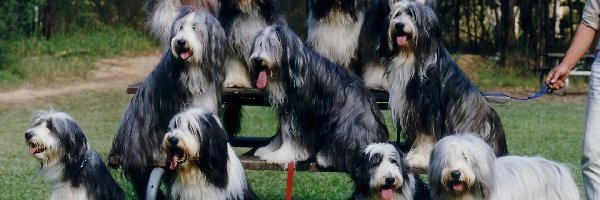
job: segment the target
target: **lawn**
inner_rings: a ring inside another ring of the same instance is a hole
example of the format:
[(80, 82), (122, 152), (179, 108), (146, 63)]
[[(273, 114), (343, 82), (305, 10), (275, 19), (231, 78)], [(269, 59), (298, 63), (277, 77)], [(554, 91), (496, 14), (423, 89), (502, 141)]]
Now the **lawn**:
[[(39, 109), (47, 109), (52, 107), (71, 114), (81, 125), (87, 135), (89, 143), (105, 158), (106, 158), (123, 109), (131, 97), (122, 90), (112, 90), (100, 92), (87, 92), (51, 98), (25, 104), (9, 105), (0, 105), (0, 143), (0, 161), (3, 165), (0, 169), (0, 190), (0, 199), (47, 199), (50, 190), (49, 183), (38, 174), (39, 164), (28, 152), (24, 139), (24, 132), (33, 113)], [(581, 142), (585, 109), (585, 102), (558, 102), (555, 97), (545, 97), (540, 100), (494, 105), (501, 117), (506, 132), (510, 154), (540, 156), (569, 164), (580, 189), (582, 184), (580, 170)], [(321, 173), (299, 172), (295, 176), (294, 199), (346, 199), (351, 194), (352, 184), (348, 176), (340, 173)], [(247, 171), (251, 185), (261, 199), (284, 199), (286, 173), (278, 171)], [(263, 136), (268, 136), (275, 132), (276, 123), (273, 110), (265, 107), (246, 107), (244, 113), (243, 133), (259, 133)], [(131, 187), (121, 175), (119, 170), (112, 173), (127, 192), (131, 199), (133, 196)], [(389, 125), (389, 114), (386, 110), (384, 114)]]

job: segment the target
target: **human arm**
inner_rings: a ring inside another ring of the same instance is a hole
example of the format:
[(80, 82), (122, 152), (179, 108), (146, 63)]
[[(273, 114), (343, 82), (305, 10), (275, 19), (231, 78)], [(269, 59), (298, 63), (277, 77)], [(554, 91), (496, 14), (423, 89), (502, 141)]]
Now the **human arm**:
[(596, 30), (589, 26), (584, 23), (579, 24), (570, 46), (565, 55), (561, 63), (550, 71), (547, 76), (546, 82), (551, 89), (561, 89), (564, 85), (564, 81), (569, 77), (570, 71), (574, 68), (578, 61), (582, 58), (593, 43), (595, 38)]

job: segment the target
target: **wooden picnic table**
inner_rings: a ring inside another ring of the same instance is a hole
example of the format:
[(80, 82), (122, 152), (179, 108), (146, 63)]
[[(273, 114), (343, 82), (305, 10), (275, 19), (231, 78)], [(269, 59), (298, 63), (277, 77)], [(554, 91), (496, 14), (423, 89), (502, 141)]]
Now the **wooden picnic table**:
[[(239, 104), (245, 106), (271, 106), (263, 90), (254, 89), (224, 88), (222, 98), (222, 103), (226, 105), (229, 104)], [(284, 171), (287, 169), (286, 164), (268, 163), (253, 156), (243, 155), (239, 157), (245, 170), (269, 170)], [(238, 136), (230, 139), (230, 142), (233, 147), (244, 147), (253, 148), (265, 145), (269, 142), (269, 138), (264, 137)], [(334, 172), (335, 170), (321, 168), (313, 161), (309, 161), (307, 162), (300, 162), (296, 164), (295, 169), (297, 171), (308, 171), (315, 172), (319, 171), (324, 172)], [(379, 90), (370, 90), (375, 99), (380, 109), (385, 110), (389, 109), (388, 104), (389, 95), (387, 91)], [(126, 92), (129, 94), (135, 94), (140, 84), (140, 83), (128, 85)], [(114, 165), (118, 165), (119, 158), (115, 157), (111, 157), (109, 162)], [(390, 141), (390, 143), (395, 143), (395, 141)]]

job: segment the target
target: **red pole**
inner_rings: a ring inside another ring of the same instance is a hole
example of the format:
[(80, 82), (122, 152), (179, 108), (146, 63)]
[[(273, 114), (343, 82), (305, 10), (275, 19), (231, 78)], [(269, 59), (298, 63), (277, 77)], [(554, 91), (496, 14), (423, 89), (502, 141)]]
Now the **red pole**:
[(295, 166), (294, 161), (292, 161), (287, 164), (288, 166), (287, 168), (288, 172), (286, 188), (286, 200), (291, 200), (292, 198), (293, 184), (293, 180), (294, 176)]

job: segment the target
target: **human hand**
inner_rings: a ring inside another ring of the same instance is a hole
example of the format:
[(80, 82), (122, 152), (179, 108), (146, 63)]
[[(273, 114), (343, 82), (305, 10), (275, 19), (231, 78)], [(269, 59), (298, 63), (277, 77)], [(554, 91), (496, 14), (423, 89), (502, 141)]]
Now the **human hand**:
[(547, 76), (545, 83), (547, 84), (550, 89), (556, 90), (560, 89), (565, 86), (565, 81), (568, 77), (571, 71), (571, 68), (561, 63), (550, 71)]

